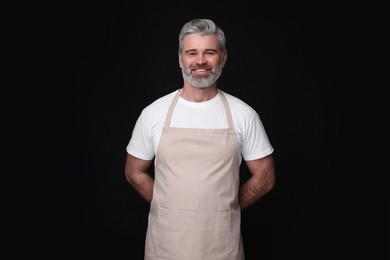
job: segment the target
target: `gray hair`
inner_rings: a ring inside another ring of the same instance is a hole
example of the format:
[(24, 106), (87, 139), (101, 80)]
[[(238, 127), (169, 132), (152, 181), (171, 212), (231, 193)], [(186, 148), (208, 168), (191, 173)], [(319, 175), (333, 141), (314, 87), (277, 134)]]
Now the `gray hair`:
[(219, 43), (220, 48), (222, 52), (225, 52), (226, 48), (226, 39), (224, 33), (220, 27), (215, 24), (212, 20), (208, 19), (194, 19), (190, 21), (186, 23), (185, 23), (180, 32), (179, 37), (179, 54), (181, 53), (182, 47), (183, 38), (188, 34), (197, 33), (197, 34), (206, 35), (215, 35), (218, 37)]

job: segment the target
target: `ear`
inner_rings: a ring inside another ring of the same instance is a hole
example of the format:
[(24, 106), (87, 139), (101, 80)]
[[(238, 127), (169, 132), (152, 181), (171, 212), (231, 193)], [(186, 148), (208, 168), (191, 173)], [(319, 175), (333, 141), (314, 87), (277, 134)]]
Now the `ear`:
[(222, 61), (222, 66), (224, 67), (226, 63), (227, 59), (227, 51), (225, 50), (224, 54), (223, 52)]
[(178, 61), (179, 63), (179, 67), (182, 68), (183, 67), (181, 59), (181, 55), (179, 53)]

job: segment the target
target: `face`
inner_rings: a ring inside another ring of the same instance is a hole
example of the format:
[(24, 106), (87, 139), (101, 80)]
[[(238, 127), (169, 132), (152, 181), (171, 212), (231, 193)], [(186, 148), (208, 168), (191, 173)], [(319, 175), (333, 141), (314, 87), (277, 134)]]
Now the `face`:
[(219, 42), (217, 36), (211, 35), (189, 34), (184, 37), (182, 45), (182, 50), (179, 56), (179, 62), (182, 72), (184, 80), (190, 85), (197, 88), (206, 88), (215, 83), (221, 74), (227, 58), (226, 52), (222, 53), (219, 47)]

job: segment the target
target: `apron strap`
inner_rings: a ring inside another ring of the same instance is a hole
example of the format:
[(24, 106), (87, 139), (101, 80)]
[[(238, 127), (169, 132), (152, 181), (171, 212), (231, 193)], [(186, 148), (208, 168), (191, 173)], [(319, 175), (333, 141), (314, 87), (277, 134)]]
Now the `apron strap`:
[(232, 118), (232, 114), (226, 98), (222, 91), (218, 90), (223, 104), (224, 106), (229, 128), (234, 130), (233, 120)]
[(182, 89), (179, 89), (174, 97), (172, 102), (171, 103), (165, 120), (164, 124), (164, 128), (168, 128), (170, 123), (174, 108), (180, 96)]

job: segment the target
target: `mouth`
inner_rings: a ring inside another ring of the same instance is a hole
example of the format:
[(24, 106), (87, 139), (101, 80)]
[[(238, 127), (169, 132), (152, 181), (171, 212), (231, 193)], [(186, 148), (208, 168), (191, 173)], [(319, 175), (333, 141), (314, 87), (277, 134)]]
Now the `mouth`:
[(209, 71), (206, 69), (193, 69), (193, 71), (202, 73), (203, 72)]
[(192, 75), (195, 77), (208, 77), (210, 74), (209, 69), (193, 69), (192, 71)]

